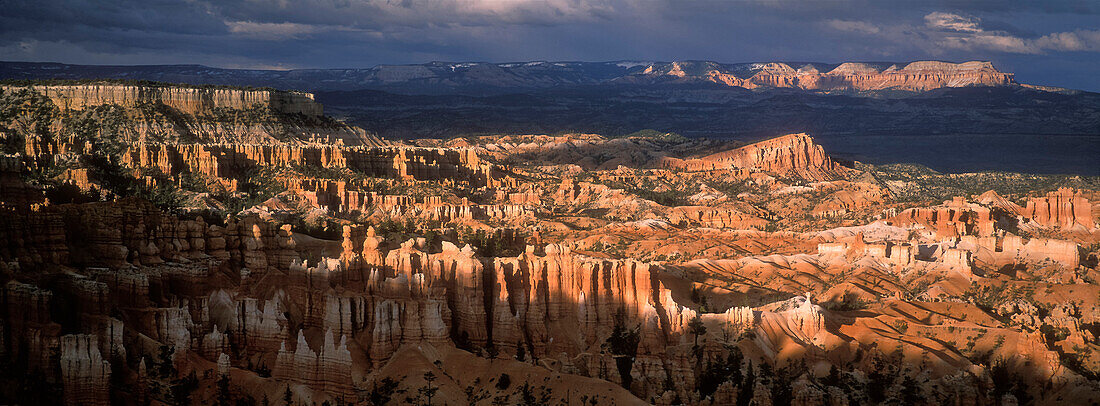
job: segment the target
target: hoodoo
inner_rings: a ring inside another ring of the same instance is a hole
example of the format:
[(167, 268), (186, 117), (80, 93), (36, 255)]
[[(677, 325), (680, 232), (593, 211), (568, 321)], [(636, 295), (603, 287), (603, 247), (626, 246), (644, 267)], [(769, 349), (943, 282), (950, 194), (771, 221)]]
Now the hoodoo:
[[(880, 165), (834, 159), (809, 133), (791, 133), (748, 143), (645, 130), (622, 138), (590, 134), (481, 135), (446, 139), (384, 140), (326, 115), (307, 94), (263, 90), (104, 82), (100, 84), (25, 84), (0, 90), (0, 366), (0, 399), (20, 404), (661, 404), (918, 404), (923, 401), (978, 405), (1100, 402), (1098, 329), (1100, 322), (1100, 238), (1097, 181), (1083, 176), (996, 173), (942, 173), (913, 165)], [(648, 73), (688, 80), (700, 75), (740, 86), (830, 89), (921, 89), (1011, 82), (987, 63), (915, 63), (904, 66), (759, 64), (739, 71), (716, 65), (647, 66)]]

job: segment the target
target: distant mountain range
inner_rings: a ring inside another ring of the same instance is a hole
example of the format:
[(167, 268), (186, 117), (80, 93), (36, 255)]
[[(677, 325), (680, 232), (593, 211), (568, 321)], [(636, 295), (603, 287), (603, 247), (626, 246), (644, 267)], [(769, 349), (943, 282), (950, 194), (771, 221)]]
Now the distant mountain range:
[(709, 83), (748, 89), (788, 88), (834, 93), (851, 93), (893, 91), (924, 91), (946, 87), (1017, 85), (1012, 74), (998, 71), (991, 63), (976, 61), (961, 63), (922, 61), (907, 63), (784, 63), (778, 62), (727, 64), (705, 61), (648, 62), (632, 61), (602, 62), (537, 62), (516, 63), (458, 63), (436, 62), (412, 65), (383, 65), (362, 69), (247, 70), (213, 68), (197, 65), (101, 66), (38, 63), (0, 62), (0, 79), (75, 79), (98, 78), (133, 79), (170, 82), (268, 87), (309, 91), (385, 90), (405, 94), (433, 94), (456, 93), (479, 95), (513, 92), (520, 89), (541, 89), (580, 86), (629, 84), (634, 85)]
[(247, 70), (214, 68), (194, 65), (102, 66), (47, 63), (0, 62), (0, 79), (42, 80), (111, 78), (182, 83), (266, 87), (314, 92), (326, 111), (388, 138), (445, 137), (466, 134), (592, 132), (615, 136), (650, 129), (692, 136), (751, 138), (791, 132), (807, 132), (823, 137), (832, 134), (916, 135), (927, 134), (1073, 134), (1100, 135), (1100, 93), (1019, 84), (1011, 73), (1000, 72), (989, 62), (976, 61), (956, 63), (934, 61), (845, 63), (779, 62), (729, 64), (705, 61), (648, 62), (644, 61), (591, 62), (535, 62), (511, 63), (458, 63), (436, 62), (413, 65), (382, 65), (361, 69)]

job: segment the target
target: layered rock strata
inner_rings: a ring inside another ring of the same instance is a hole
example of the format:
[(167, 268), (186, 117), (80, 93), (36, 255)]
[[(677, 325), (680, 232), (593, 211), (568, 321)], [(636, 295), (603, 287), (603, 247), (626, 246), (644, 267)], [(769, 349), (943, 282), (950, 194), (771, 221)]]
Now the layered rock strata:
[(812, 137), (803, 133), (780, 136), (727, 151), (721, 152), (696, 159), (674, 160), (667, 163), (672, 167), (696, 171), (703, 170), (735, 169), (759, 171), (794, 176), (812, 180), (830, 180), (845, 170), (836, 164), (825, 153), (822, 147), (814, 143)]
[[(781, 293), (825, 282), (794, 274), (859, 270), (848, 285), (885, 295), (893, 282), (879, 275), (925, 273), (976, 284), (983, 279), (973, 271), (986, 250), (1035, 259), (1038, 251), (1067, 266), (1076, 247), (1034, 239), (1030, 242), (966, 235), (954, 245), (935, 244), (932, 258), (919, 253), (928, 247), (864, 240), (863, 236), (819, 245), (817, 255), (763, 256), (727, 261), (698, 261), (671, 269), (640, 261), (591, 258), (576, 254), (566, 245), (530, 246), (516, 257), (481, 258), (472, 247), (443, 242), (435, 249), (423, 239), (411, 239), (392, 246), (368, 228), (364, 237), (353, 227), (344, 228), (340, 257), (305, 261), (293, 248), (294, 233), (288, 227), (248, 218), (217, 225), (160, 213), (138, 200), (121, 200), (114, 204), (55, 205), (8, 221), (4, 258), (57, 275), (49, 270), (69, 266), (70, 272), (49, 278), (49, 291), (30, 283), (10, 281), (4, 289), (4, 330), (15, 345), (6, 350), (28, 360), (27, 368), (58, 379), (66, 389), (83, 395), (73, 403), (99, 402), (111, 367), (140, 372), (143, 359), (161, 359), (165, 347), (176, 354), (168, 361), (183, 367), (199, 356), (222, 374), (269, 371), (274, 382), (302, 384), (334, 399), (349, 399), (368, 385), (363, 377), (383, 368), (402, 348), (455, 346), (493, 356), (530, 357), (556, 371), (600, 378), (626, 386), (637, 395), (656, 398), (670, 391), (688, 399), (697, 383), (696, 357), (723, 357), (732, 338), (751, 335), (753, 355), (776, 362), (793, 362), (802, 358), (852, 360), (852, 347), (829, 322), (832, 315), (803, 296), (757, 308), (733, 306), (722, 312), (703, 313), (683, 305), (661, 279), (662, 273), (682, 274), (704, 268), (707, 275), (741, 281), (759, 277), (760, 285)], [(61, 224), (48, 239), (71, 248), (68, 259), (35, 257), (22, 248), (35, 229), (9, 226), (51, 218)], [(938, 380), (965, 361), (947, 351), (927, 360)], [(1041, 344), (1018, 355), (1045, 369), (1050, 352)], [(1094, 339), (1068, 319), (1059, 322), (1087, 343)], [(80, 323), (50, 309), (62, 305), (74, 308)], [(623, 331), (637, 333), (630, 350), (620, 348)], [(868, 346), (884, 339), (874, 334), (850, 338)], [(86, 330), (83, 336), (61, 336), (62, 327)], [(48, 357), (58, 347), (64, 363)], [(707, 332), (693, 326), (697, 317)], [(1073, 379), (1063, 371), (1056, 379)]]
[(313, 101), (312, 94), (290, 92), (225, 88), (195, 88), (182, 85), (124, 85), (101, 83), (84, 85), (37, 85), (0, 87), (0, 91), (12, 98), (35, 104), (41, 117), (32, 127), (14, 122), (4, 128), (6, 138), (22, 138), (27, 156), (65, 154), (70, 147), (94, 144), (123, 144), (140, 142), (174, 144), (181, 143), (202, 143), (291, 144), (377, 146), (390, 144), (360, 129), (322, 115), (321, 105)]
[(92, 106), (113, 105), (128, 107), (136, 107), (143, 104), (162, 104), (188, 114), (194, 114), (208, 112), (218, 108), (241, 109), (248, 109), (261, 106), (286, 114), (300, 114), (320, 117), (323, 113), (322, 105), (314, 101), (313, 95), (309, 93), (267, 90), (252, 90), (210, 87), (195, 88), (177, 85), (169, 86), (150, 86), (103, 83), (94, 84), (60, 85), (7, 86), (0, 87), (5, 92), (27, 88), (42, 94), (50, 99), (57, 106), (62, 109), (82, 110)]
[(1015, 84), (1014, 75), (998, 71), (990, 62), (974, 61), (955, 63), (932, 61), (918, 61), (903, 65), (878, 66), (874, 64), (850, 62), (843, 63), (828, 71), (820, 71), (813, 64), (797, 67), (778, 62), (751, 64), (746, 71), (732, 71), (722, 65), (705, 62), (674, 62), (666, 64), (654, 64), (635, 74), (617, 80), (636, 82), (672, 77), (682, 81), (705, 81), (749, 89), (790, 88), (830, 92), (852, 92), (885, 90), (924, 91), (947, 87), (986, 86), (1002, 86)]
[(1066, 188), (1060, 188), (1059, 190), (1048, 193), (1046, 196), (1029, 199), (1026, 206), (1019, 214), (1043, 226), (1057, 227), (1069, 229), (1079, 226), (1088, 229), (1095, 229), (1096, 226), (1092, 212), (1092, 206), (1087, 198), (1081, 196), (1079, 192)]
[(64, 388), (64, 400), (66, 405), (82, 405), (105, 406), (111, 404), (110, 397), (110, 380), (111, 370), (110, 363), (102, 357), (95, 336), (79, 334), (80, 335), (66, 335), (61, 338), (61, 352), (60, 359), (61, 381)]
[(925, 228), (936, 238), (942, 239), (970, 235), (982, 237), (993, 236), (995, 219), (990, 208), (979, 204), (968, 203), (963, 197), (956, 197), (951, 201), (947, 201), (941, 206), (926, 208), (911, 208), (900, 213), (891, 220), (894, 224), (904, 227), (919, 225)]

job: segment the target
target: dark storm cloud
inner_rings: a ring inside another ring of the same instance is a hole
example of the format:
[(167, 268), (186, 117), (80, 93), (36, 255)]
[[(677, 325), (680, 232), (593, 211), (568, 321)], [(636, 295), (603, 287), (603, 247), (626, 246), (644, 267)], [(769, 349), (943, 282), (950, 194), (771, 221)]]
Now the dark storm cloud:
[(575, 60), (655, 60), (704, 59), (731, 62), (778, 60), (837, 62), (847, 60), (905, 61), (921, 59), (988, 60), (1019, 73), (1021, 81), (1100, 90), (1100, 81), (1090, 68), (1100, 61), (1100, 4), (1094, 1), (905, 1), (835, 0), (678, 1), (668, 0), (184, 0), (176, 1), (0, 0), (0, 59), (109, 64), (194, 63), (228, 67), (359, 67), (390, 63), (416, 63), (434, 60), (465, 61)]

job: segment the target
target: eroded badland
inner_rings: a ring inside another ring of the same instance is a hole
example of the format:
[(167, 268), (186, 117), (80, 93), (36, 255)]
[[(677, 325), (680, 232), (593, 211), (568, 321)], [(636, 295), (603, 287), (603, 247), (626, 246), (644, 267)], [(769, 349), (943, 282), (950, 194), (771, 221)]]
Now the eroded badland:
[(6, 155), (0, 159), (0, 397), (20, 403), (113, 404), (706, 404), (1094, 404), (1100, 401), (1100, 228), (1100, 180), (1094, 177), (997, 173), (943, 174), (908, 165), (877, 166), (833, 160), (808, 134), (787, 134), (747, 145), (655, 133), (616, 139), (587, 134), (471, 137), (390, 142), (326, 116), (311, 95), (273, 90), (105, 83), (4, 86), (0, 99), (0, 135)]

